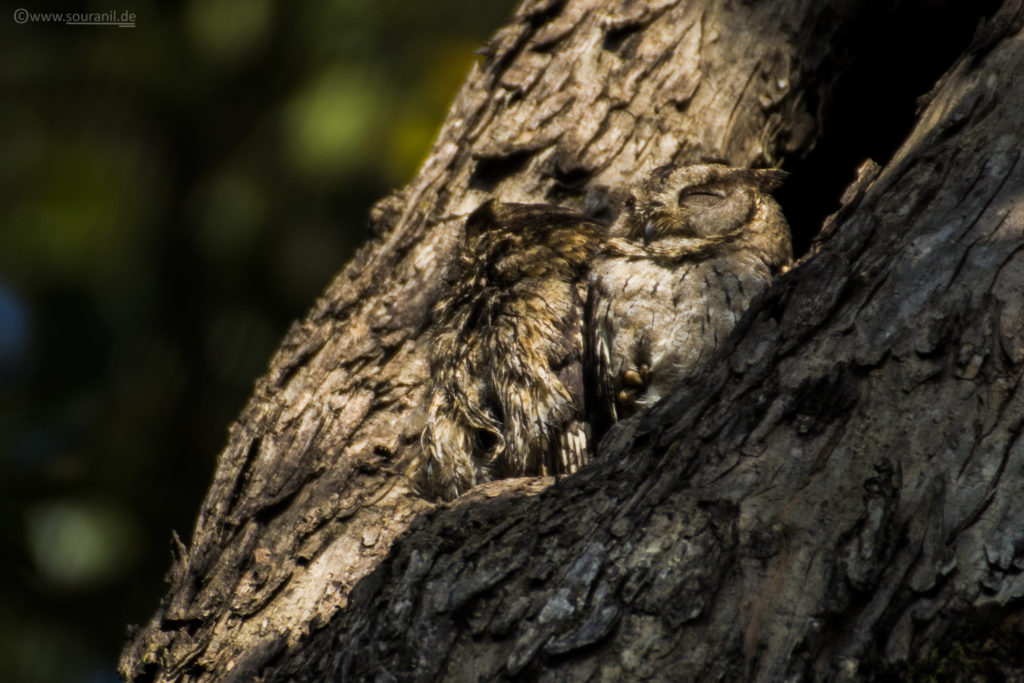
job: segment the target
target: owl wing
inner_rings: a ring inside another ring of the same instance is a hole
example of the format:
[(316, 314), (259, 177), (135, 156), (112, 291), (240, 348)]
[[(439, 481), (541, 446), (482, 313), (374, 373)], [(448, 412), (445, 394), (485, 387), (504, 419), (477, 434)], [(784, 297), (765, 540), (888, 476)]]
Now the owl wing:
[(428, 422), (422, 436), (421, 480), (425, 488), (450, 499), (472, 486), (497, 477), (571, 473), (590, 460), (590, 439), (585, 414), (584, 330), (583, 322), (587, 267), (606, 230), (577, 212), (552, 206), (509, 204), (488, 201), (466, 220), (467, 243), (459, 258), (460, 270), (451, 295), (441, 303), (431, 350), (431, 386)]
[(466, 232), (479, 235), (484, 246), (479, 272), (487, 281), (487, 287), (502, 293), (504, 302), (490, 323), (493, 342), (488, 347), (498, 350), (489, 360), (494, 394), (501, 418), (506, 451), (498, 473), (504, 476), (521, 476), (525, 474), (560, 474), (574, 472), (590, 460), (590, 439), (584, 411), (585, 404), (583, 319), (586, 285), (585, 270), (605, 230), (574, 210), (542, 205), (488, 203), (472, 216)]
[(503, 422), (504, 441), (507, 449), (504, 476), (521, 476), (525, 474), (565, 474), (574, 472), (590, 460), (590, 440), (584, 412), (585, 401), (583, 319), (585, 283), (567, 281), (566, 272), (527, 278), (517, 284), (504, 314), (495, 320), (493, 334), (502, 341), (492, 346), (505, 350), (491, 359), (490, 369)]

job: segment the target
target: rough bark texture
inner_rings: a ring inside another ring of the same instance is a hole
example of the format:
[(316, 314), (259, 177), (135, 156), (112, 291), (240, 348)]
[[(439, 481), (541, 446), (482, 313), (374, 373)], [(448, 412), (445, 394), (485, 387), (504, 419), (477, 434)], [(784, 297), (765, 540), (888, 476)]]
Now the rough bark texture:
[(809, 255), (758, 302), (702, 379), (609, 434), (597, 464), (546, 489), (547, 480), (498, 481), (439, 510), (410, 491), (402, 473), (422, 427), (425, 333), (466, 214), (486, 199), (580, 203), (597, 186), (619, 187), (662, 163), (712, 157), (738, 165), (775, 165), (807, 151), (819, 136), (834, 79), (847, 66), (839, 38), (866, 21), (859, 2), (809, 0), (770, 3), (527, 1), (494, 39), (456, 100), (428, 161), (410, 186), (377, 206), (372, 218), (378, 233), (288, 336), (232, 431), (188, 548), (178, 547), (166, 600), (121, 656), (125, 677), (192, 680), (374, 677), (476, 679), (545, 673), (555, 679), (852, 677), (890, 671), (986, 666), (1021, 672), (1020, 598), (1024, 595), (1024, 386), (1024, 169), (1020, 159), (1024, 112), (1022, 3), (1012, 0), (980, 30), (972, 47), (938, 85), (913, 134), (884, 169), (867, 166)]

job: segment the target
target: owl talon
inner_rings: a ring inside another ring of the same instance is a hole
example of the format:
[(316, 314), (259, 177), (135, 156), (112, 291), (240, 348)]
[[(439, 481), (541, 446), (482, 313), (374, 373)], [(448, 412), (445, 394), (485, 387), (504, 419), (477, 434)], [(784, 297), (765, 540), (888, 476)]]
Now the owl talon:
[(617, 395), (617, 401), (621, 407), (628, 412), (634, 411), (639, 407), (641, 399), (648, 386), (650, 377), (650, 371), (648, 365), (642, 365), (634, 369), (624, 370), (621, 375), (621, 383), (623, 387)]
[(623, 375), (623, 384), (640, 387), (646, 384), (645, 380), (637, 370), (628, 370)]
[(641, 400), (644, 394), (645, 388), (641, 387), (639, 388), (627, 388), (620, 391), (617, 397), (618, 404), (624, 409), (635, 410), (641, 404)]

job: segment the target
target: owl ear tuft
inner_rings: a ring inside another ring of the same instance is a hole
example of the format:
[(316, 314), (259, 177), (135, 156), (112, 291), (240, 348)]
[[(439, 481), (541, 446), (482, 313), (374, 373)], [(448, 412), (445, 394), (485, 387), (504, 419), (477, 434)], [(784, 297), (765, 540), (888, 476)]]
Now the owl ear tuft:
[(465, 229), (467, 237), (471, 239), (487, 231), (496, 223), (495, 206), (495, 200), (490, 198), (475, 210), (466, 218)]
[(743, 171), (744, 179), (758, 187), (761, 191), (770, 192), (780, 187), (790, 174), (780, 169), (752, 169)]

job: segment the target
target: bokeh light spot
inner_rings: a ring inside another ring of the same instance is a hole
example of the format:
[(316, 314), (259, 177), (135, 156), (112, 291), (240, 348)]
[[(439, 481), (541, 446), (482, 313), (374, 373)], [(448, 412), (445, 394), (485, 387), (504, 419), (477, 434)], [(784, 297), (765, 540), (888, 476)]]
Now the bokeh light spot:
[(361, 158), (367, 151), (367, 143), (372, 128), (379, 119), (383, 105), (367, 80), (352, 72), (338, 68), (331, 68), (321, 73), (298, 92), (286, 108), (284, 123), (288, 157), (297, 170), (311, 176), (325, 176), (358, 165)]
[(186, 25), (190, 35), (197, 46), (208, 57), (223, 62), (237, 62), (250, 55), (265, 42), (270, 24), (272, 11), (269, 0), (193, 0), (188, 4), (185, 14)]
[(131, 549), (137, 547), (137, 532), (128, 515), (107, 505), (63, 500), (37, 504), (26, 511), (26, 535), (31, 555), (40, 574), (58, 587), (69, 589), (81, 589), (111, 579), (128, 571), (133, 559)]
[(0, 386), (14, 377), (23, 373), (27, 362), (27, 357), (29, 333), (27, 316), (20, 301), (14, 293), (0, 284)]

